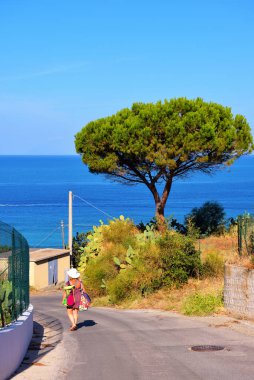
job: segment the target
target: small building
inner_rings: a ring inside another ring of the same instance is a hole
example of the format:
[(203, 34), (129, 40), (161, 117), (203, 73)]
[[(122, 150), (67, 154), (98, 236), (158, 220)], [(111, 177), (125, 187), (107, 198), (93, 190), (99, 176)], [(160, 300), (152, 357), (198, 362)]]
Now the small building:
[(65, 281), (66, 276), (66, 272), (70, 267), (70, 251), (65, 249), (44, 248), (38, 249), (34, 248), (30, 248), (30, 276), (29, 274), (30, 285), (36, 289), (41, 289), (53, 284), (61, 283), (61, 282)]

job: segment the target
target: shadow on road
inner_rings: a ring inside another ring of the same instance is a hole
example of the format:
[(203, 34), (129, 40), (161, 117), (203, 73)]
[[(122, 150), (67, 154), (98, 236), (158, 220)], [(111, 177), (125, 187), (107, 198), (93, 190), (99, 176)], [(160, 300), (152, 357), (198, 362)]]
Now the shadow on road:
[(97, 324), (95, 321), (91, 320), (86, 320), (77, 324), (78, 329), (82, 328), (83, 327), (91, 327)]
[(28, 368), (33, 365), (38, 366), (44, 366), (44, 364), (40, 363), (40, 359), (47, 353), (56, 347), (57, 344), (62, 340), (63, 330), (63, 326), (59, 320), (47, 315), (40, 313), (34, 313), (33, 331), (33, 335), (26, 354), (20, 366), (14, 374), (13, 377), (22, 372)]

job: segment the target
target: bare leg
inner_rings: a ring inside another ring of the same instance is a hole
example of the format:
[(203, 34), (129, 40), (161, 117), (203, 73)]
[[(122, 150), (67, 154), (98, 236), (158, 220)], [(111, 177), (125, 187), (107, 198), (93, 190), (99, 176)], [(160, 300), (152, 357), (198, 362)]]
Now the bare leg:
[(78, 317), (78, 309), (73, 309), (73, 312), (74, 324), (77, 325)]
[(72, 326), (73, 328), (76, 324), (74, 318), (74, 310), (72, 309), (67, 309), (67, 313)]

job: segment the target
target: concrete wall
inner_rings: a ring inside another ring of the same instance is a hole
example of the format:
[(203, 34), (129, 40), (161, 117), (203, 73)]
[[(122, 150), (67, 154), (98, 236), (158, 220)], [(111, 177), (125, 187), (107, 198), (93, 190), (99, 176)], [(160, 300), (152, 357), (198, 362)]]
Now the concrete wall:
[[(30, 261), (30, 286), (32, 286), (36, 289), (42, 289), (48, 286), (48, 259), (44, 259), (46, 260), (42, 260), (34, 262)], [(66, 270), (70, 268), (70, 256), (68, 252), (66, 255), (55, 257), (53, 258), (58, 260), (58, 283), (65, 281), (65, 274)]]
[(35, 287), (35, 267), (36, 263), (34, 262), (30, 262), (29, 267), (29, 285), (33, 287)]
[(254, 271), (240, 266), (225, 264), (224, 289), (224, 302), (225, 308), (239, 315), (247, 316), (254, 319)]
[(21, 363), (25, 355), (31, 339), (33, 332), (33, 307), (34, 306), (30, 305), (27, 311), (22, 314), (15, 323), (0, 329), (0, 380), (6, 380), (10, 375), (14, 373)]
[(65, 272), (70, 269), (70, 256), (69, 254), (65, 256), (63, 256), (58, 258), (58, 282), (65, 282)]
[(44, 261), (39, 261), (34, 263), (34, 286), (36, 289), (40, 289), (48, 286), (48, 260), (42, 260)]

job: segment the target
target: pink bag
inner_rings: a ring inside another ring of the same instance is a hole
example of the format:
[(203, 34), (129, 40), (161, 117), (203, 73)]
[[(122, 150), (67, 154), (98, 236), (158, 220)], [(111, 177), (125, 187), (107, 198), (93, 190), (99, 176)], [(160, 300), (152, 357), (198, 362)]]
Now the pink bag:
[(68, 296), (67, 299), (67, 306), (68, 306), (72, 307), (75, 303), (75, 301), (74, 296), (72, 291)]

